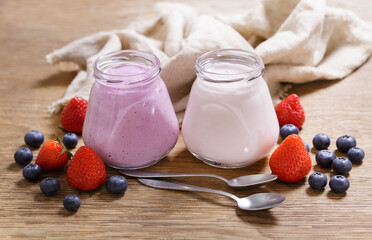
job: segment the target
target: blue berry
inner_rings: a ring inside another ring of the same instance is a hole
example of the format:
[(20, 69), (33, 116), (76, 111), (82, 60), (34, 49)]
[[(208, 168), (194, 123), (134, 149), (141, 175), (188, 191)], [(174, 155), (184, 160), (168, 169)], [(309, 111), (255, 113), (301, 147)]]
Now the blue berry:
[(316, 172), (312, 174), (311, 174), (308, 180), (308, 182), (311, 188), (315, 190), (320, 190), (324, 189), (324, 188), (327, 184), (327, 178), (325, 174), (320, 172)]
[(307, 151), (310, 152), (310, 148), (308, 144), (305, 142), (304, 143), (304, 144), (306, 148)]
[(63, 201), (63, 204), (64, 206), (68, 211), (75, 212), (78, 210), (81, 204), (81, 201), (79, 197), (73, 194), (66, 196)]
[(327, 149), (329, 147), (330, 143), (330, 139), (328, 135), (324, 133), (319, 133), (315, 135), (313, 139), (313, 144), (316, 149), (320, 150)]
[(347, 175), (350, 171), (352, 168), (352, 164), (350, 160), (344, 157), (338, 157), (332, 161), (332, 168), (335, 173), (335, 174), (340, 175)]
[(24, 178), (30, 181), (34, 181), (40, 178), (41, 174), (42, 174), (42, 170), (40, 166), (36, 164), (27, 164), (29, 165), (25, 166), (22, 172)]
[(336, 155), (332, 152), (328, 150), (322, 150), (318, 152), (317, 153), (315, 157), (316, 161), (318, 165), (324, 168), (330, 168), (334, 159), (336, 159)]
[(295, 125), (291, 124), (287, 124), (283, 126), (282, 127), (280, 130), (280, 135), (283, 140), (288, 136), (292, 134), (298, 134), (299, 132), (299, 130)]
[(128, 184), (126, 179), (125, 178), (125, 177), (118, 175), (114, 175), (116, 176), (112, 176), (107, 180), (106, 185), (106, 190), (112, 194), (124, 194), (125, 190), (126, 191)]
[(335, 175), (337, 176), (333, 176), (330, 180), (329, 185), (332, 191), (336, 193), (343, 193), (347, 191), (350, 185), (349, 180), (345, 177), (341, 175)]
[(59, 193), (60, 189), (60, 184), (59, 180), (56, 179), (51, 177), (48, 177), (41, 181), (40, 186), (41, 191), (47, 196), (51, 196), (56, 195)]
[(24, 138), (25, 143), (29, 146), (33, 148), (39, 148), (44, 141), (44, 136), (40, 131), (34, 130), (30, 130), (32, 131), (27, 132)]
[(356, 146), (356, 139), (353, 137), (348, 135), (344, 135), (340, 137), (339, 137), (336, 142), (337, 149), (341, 152), (345, 153), (348, 152), (349, 149)]
[(365, 155), (364, 150), (358, 147), (353, 147), (348, 150), (347, 155), (349, 160), (354, 163), (358, 163), (362, 161), (364, 159)]
[(30, 149), (25, 147), (21, 147), (15, 152), (14, 157), (15, 161), (19, 164), (24, 165), (26, 165), (31, 162), (33, 158), (33, 154), (31, 150)]
[(62, 141), (63, 141), (63, 143), (67, 148), (71, 149), (75, 148), (78, 142), (78, 136), (74, 133), (68, 133), (66, 134), (65, 134)]

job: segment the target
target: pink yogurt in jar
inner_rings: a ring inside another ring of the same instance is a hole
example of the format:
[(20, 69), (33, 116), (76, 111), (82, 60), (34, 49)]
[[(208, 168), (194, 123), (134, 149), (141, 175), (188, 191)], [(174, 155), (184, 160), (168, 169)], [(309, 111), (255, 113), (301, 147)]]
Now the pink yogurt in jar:
[(97, 59), (94, 66), (94, 74), (95, 82), (92, 87), (83, 129), (83, 139), (85, 144), (93, 149), (102, 159), (109, 166), (122, 169), (134, 169), (143, 168), (154, 164), (167, 155), (174, 146), (178, 138), (179, 129), (177, 119), (166, 87), (159, 75), (160, 71), (158, 58), (152, 54), (140, 51), (130, 51), (126, 50), (107, 54)]
[(265, 157), (273, 147), (277, 141), (279, 133), (279, 125), (268, 87), (262, 76), (264, 66), (261, 58), (252, 52), (236, 49), (222, 49), (206, 53), (198, 58), (195, 67), (197, 78), (194, 82), (191, 90), (182, 126), (182, 135), (184, 142), (188, 149), (195, 157), (212, 166), (223, 168), (238, 168), (250, 165)]

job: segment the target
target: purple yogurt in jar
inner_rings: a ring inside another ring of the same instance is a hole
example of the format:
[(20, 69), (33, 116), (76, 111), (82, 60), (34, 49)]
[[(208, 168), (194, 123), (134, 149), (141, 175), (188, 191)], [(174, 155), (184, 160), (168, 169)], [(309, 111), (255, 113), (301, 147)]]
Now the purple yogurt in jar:
[(125, 50), (107, 54), (98, 58), (94, 65), (94, 74), (95, 82), (92, 87), (82, 134), (84, 143), (95, 151), (107, 165), (115, 168), (126, 169), (137, 169), (146, 167), (154, 164), (167, 155), (175, 145), (178, 138), (179, 128), (177, 119), (166, 87), (160, 76), (159, 59), (151, 53), (131, 50)]

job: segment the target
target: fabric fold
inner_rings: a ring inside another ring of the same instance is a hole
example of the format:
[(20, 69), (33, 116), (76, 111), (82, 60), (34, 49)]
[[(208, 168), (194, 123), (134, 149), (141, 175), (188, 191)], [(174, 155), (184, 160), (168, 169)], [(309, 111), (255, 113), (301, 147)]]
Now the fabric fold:
[(88, 101), (90, 89), (94, 81), (92, 77), (94, 60), (99, 56), (112, 51), (130, 49), (148, 51), (160, 58), (162, 70), (161, 76), (166, 84), (170, 94), (176, 112), (181, 113), (185, 109), (190, 89), (195, 78), (194, 67), (196, 59), (202, 54), (209, 51), (224, 48), (236, 48), (254, 51), (263, 58), (266, 69), (264, 75), (274, 100), (287, 89), (281, 86), (279, 82), (302, 83), (322, 79), (332, 80), (344, 78), (364, 63), (370, 56), (372, 52), (372, 28), (370, 24), (364, 21), (350, 11), (326, 6), (325, 1), (321, 0), (314, 1), (308, 0), (264, 0), (252, 9), (244, 10), (239, 14), (229, 16), (223, 15), (199, 15), (196, 10), (185, 4), (164, 2), (156, 4), (154, 9), (158, 14), (154, 18), (143, 21), (137, 21), (131, 24), (128, 28), (97, 33), (72, 42), (46, 56), (47, 62), (54, 64), (69, 62), (76, 64), (79, 68), (79, 72), (72, 81), (63, 98), (53, 103), (48, 109), (55, 114), (74, 96), (81, 96)]

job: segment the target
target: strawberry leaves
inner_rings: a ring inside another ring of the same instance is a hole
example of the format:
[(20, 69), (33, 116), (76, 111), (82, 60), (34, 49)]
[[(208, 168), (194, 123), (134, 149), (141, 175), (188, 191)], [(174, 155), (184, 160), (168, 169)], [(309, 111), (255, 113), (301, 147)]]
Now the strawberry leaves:
[(63, 143), (58, 135), (57, 135), (55, 140), (63, 147), (62, 151), (60, 152), (59, 156), (66, 152), (68, 156), (69, 161), (73, 156), (73, 154), (69, 151), (67, 149)]

